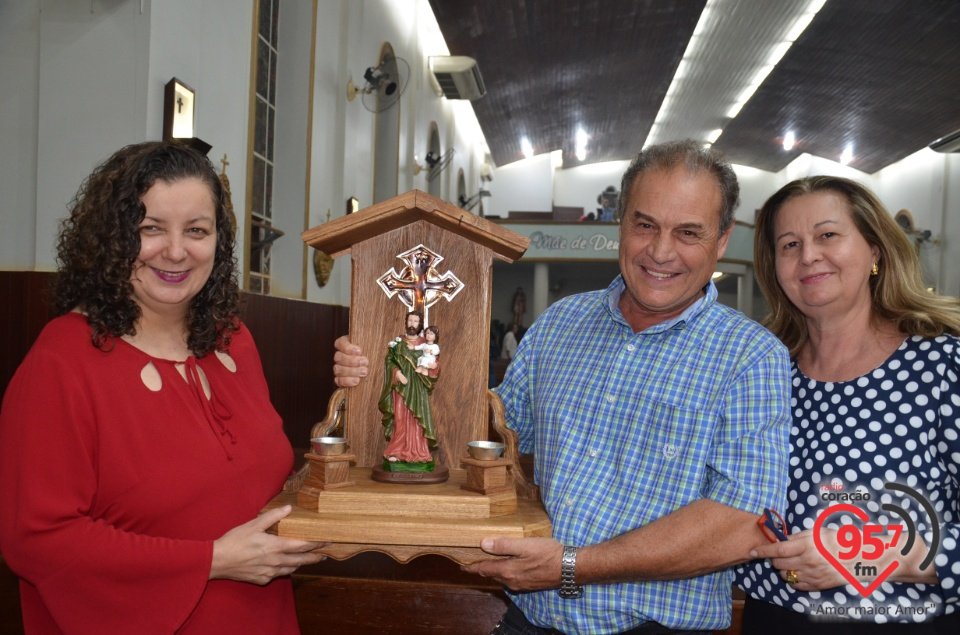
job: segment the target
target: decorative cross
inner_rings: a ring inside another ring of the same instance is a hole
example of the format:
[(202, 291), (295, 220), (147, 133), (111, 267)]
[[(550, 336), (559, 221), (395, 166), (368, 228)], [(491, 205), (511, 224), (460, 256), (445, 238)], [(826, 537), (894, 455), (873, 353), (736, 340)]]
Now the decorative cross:
[(227, 160), (227, 154), (224, 154), (223, 158), (221, 159), (222, 167), (222, 174), (225, 174), (226, 167), (231, 163)]
[(176, 102), (178, 106), (178, 108), (177, 112), (180, 113), (182, 112), (182, 108), (184, 104), (183, 98), (178, 93)]
[(328, 207), (327, 215), (326, 213), (326, 218), (327, 222), (329, 222), (331, 217), (331, 211)]
[(390, 298), (398, 294), (400, 300), (411, 311), (419, 311), (423, 313), (423, 328), (429, 325), (427, 309), (444, 297), (449, 302), (465, 286), (450, 270), (440, 276), (434, 266), (445, 259), (421, 244), (396, 256), (407, 264), (398, 274), (392, 267), (376, 281)]

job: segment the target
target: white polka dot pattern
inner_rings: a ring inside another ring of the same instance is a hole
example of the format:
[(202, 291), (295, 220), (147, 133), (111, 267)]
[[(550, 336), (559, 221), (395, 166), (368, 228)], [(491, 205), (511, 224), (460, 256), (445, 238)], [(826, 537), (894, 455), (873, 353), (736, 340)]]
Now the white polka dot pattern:
[[(815, 592), (801, 592), (786, 584), (767, 560), (751, 562), (736, 569), (736, 582), (751, 596), (804, 614), (844, 607), (937, 606), (934, 612), (896, 614), (846, 610), (845, 615), (868, 622), (909, 622), (930, 619), (934, 614), (952, 613), (960, 603), (960, 500), (957, 495), (960, 463), (960, 339), (944, 335), (934, 339), (910, 337), (885, 363), (864, 376), (847, 382), (820, 382), (808, 378), (792, 363), (792, 400), (793, 426), (791, 432), (790, 479), (785, 517), (791, 533), (813, 528), (818, 514), (830, 505), (847, 502), (866, 510), (871, 523), (901, 525), (903, 519), (880, 508), (886, 502), (904, 508), (917, 525), (918, 537), (930, 542), (928, 513), (911, 498), (883, 488), (886, 482), (895, 482), (919, 490), (930, 501), (939, 517), (941, 545), (934, 563), (941, 585), (928, 585), (884, 582), (866, 599), (851, 585)], [(869, 492), (870, 501), (832, 501), (823, 499), (823, 486), (834, 492)], [(848, 514), (835, 514), (823, 526), (837, 528), (852, 521)]]

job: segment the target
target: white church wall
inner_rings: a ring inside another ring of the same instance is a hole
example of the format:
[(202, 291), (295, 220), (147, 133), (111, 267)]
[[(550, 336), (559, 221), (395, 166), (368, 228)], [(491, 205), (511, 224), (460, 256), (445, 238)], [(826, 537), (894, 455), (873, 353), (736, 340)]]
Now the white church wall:
[(944, 214), (940, 233), (941, 243), (938, 268), (940, 276), (939, 292), (960, 298), (960, 269), (957, 265), (960, 260), (960, 155), (955, 153), (944, 156)]
[(555, 171), (551, 163), (550, 153), (545, 153), (498, 167), (494, 172), (494, 178), (488, 187), (492, 195), (485, 203), (486, 215), (506, 218), (511, 211), (539, 212), (551, 213), (553, 206), (553, 186)]
[(890, 213), (895, 215), (900, 209), (908, 210), (913, 218), (916, 230), (926, 230), (930, 232), (929, 240), (916, 241), (918, 253), (926, 285), (939, 289), (943, 288), (944, 272), (940, 270), (940, 254), (943, 247), (942, 235), (945, 210), (944, 186), (946, 155), (923, 149), (880, 171), (875, 176), (875, 192)]
[(944, 172), (943, 168), (946, 155), (923, 149), (876, 173), (874, 191), (890, 212), (894, 214), (902, 208), (910, 211), (917, 227), (938, 231), (944, 209), (943, 188)]
[[(356, 117), (361, 116), (346, 99), (346, 87), (350, 74), (346, 61), (351, 47), (350, 37), (357, 34), (347, 32), (351, 14), (362, 9), (362, 3), (342, 1), (318, 3), (313, 79), (314, 84), (311, 135), (311, 159), (309, 189), (310, 209), (307, 224), (310, 228), (325, 222), (328, 209), (332, 219), (344, 214), (346, 197), (356, 194), (355, 184), (356, 160), (353, 147), (356, 137), (353, 129), (348, 131), (346, 118), (349, 110)], [(334, 266), (328, 283), (322, 289), (316, 282), (313, 267), (313, 249), (308, 251), (308, 271), (307, 298), (312, 301), (330, 304), (347, 304), (342, 298), (349, 299), (350, 281), (349, 255), (339, 258)]]
[(584, 208), (584, 213), (595, 212), (599, 206), (597, 198), (605, 188), (612, 185), (615, 189), (619, 190), (623, 173), (629, 164), (629, 161), (611, 161), (601, 163), (589, 164), (566, 169), (557, 170), (554, 177), (553, 189), (554, 203), (559, 207), (571, 207)]
[(246, 112), (252, 10), (239, 12), (230, 0), (171, 0), (162, 3), (110, 2), (99, 0), (84, 4), (62, 0), (44, 0), (42, 13), (39, 0), (2, 4), (0, 51), (7, 98), (14, 104), (16, 130), (4, 126), (0, 130), (8, 158), (19, 167), (0, 171), (3, 191), (15, 193), (4, 201), (3, 215), (5, 228), (0, 268), (54, 270), (54, 246), (59, 224), (83, 179), (100, 163), (121, 146), (162, 137), (163, 86), (175, 75), (197, 91), (196, 134), (215, 146), (210, 155), (226, 150), (233, 167), (235, 205), (242, 210), (247, 121)]
[(59, 222), (66, 214), (67, 205), (84, 179), (94, 167), (123, 145), (143, 140), (146, 117), (142, 79), (148, 58), (150, 15), (141, 12), (139, 3), (94, 2), (81, 5), (67, 0), (45, 0), (40, 14), (39, 49), (39, 89), (37, 113), (36, 241), (35, 269), (54, 270), (54, 242)]
[(780, 175), (751, 167), (734, 164), (733, 167), (740, 184), (740, 204), (736, 212), (736, 219), (747, 223), (754, 224), (757, 213), (765, 201), (774, 191), (787, 182)]
[(37, 185), (37, 140), (38, 129), (40, 21), (39, 0), (24, 0), (20, 2), (0, 2), (0, 85), (5, 87), (0, 93), (0, 112), (5, 113), (0, 119), (0, 145), (4, 150), (0, 155), (0, 215), (4, 228), (0, 235), (0, 270), (30, 270), (34, 268), (37, 244), (36, 209)]

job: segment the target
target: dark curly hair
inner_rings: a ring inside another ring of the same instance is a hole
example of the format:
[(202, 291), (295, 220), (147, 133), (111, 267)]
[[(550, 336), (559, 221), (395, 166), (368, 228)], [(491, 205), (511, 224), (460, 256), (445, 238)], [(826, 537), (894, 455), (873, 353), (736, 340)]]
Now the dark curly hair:
[(141, 247), (139, 226), (147, 211), (141, 199), (156, 182), (172, 183), (189, 178), (199, 179), (209, 187), (216, 209), (216, 247), (214, 267), (204, 286), (191, 301), (187, 314), (188, 346), (198, 358), (215, 350), (227, 350), (232, 333), (239, 325), (238, 315), (240, 298), (234, 253), (234, 233), (225, 203), (224, 190), (213, 166), (207, 157), (178, 142), (145, 142), (124, 147), (100, 165), (85, 180), (69, 206), (70, 216), (62, 221), (57, 246), (57, 261), (59, 269), (54, 292), (56, 313), (61, 315), (78, 308), (84, 312), (90, 325), (93, 345), (105, 350), (112, 348), (114, 338), (135, 334), (141, 310), (134, 298), (130, 278)]

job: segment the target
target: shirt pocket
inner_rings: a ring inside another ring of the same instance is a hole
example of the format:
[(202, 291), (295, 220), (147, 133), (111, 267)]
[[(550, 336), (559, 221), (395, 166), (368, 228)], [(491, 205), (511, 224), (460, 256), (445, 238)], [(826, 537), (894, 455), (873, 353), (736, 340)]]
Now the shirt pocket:
[(627, 472), (626, 476), (634, 480), (641, 489), (640, 495), (652, 503), (647, 514), (651, 518), (657, 518), (695, 500), (700, 498), (706, 472), (708, 456), (716, 416), (712, 413), (661, 402), (654, 405), (643, 420), (636, 422), (633, 442), (625, 444), (622, 464)]

